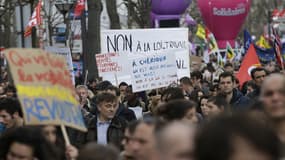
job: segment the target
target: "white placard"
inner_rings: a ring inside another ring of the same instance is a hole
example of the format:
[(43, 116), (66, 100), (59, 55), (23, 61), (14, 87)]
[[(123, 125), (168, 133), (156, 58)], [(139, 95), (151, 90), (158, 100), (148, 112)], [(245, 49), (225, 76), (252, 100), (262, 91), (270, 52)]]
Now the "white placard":
[[(178, 71), (177, 77), (180, 78), (185, 76), (190, 77), (189, 53), (188, 36), (188, 28), (166, 28), (160, 29), (142, 29), (120, 30), (105, 30), (101, 31), (101, 53), (114, 53), (125, 54), (129, 56), (138, 55), (146, 55), (156, 53), (165, 53), (163, 54), (172, 53), (176, 54), (177, 67)], [(111, 76), (104, 76), (103, 79), (112, 81), (114, 78)], [(184, 59), (183, 63), (183, 67), (181, 67), (182, 63), (181, 58)], [(126, 79), (131, 79), (129, 78), (123, 78)]]
[(190, 77), (190, 57), (188, 53), (183, 51), (179, 51), (175, 52), (175, 53), (177, 69), (177, 75), (179, 75), (178, 78), (186, 77)]
[(132, 59), (131, 62), (131, 66), (132, 70), (131, 74), (132, 80), (132, 84), (133, 92), (136, 92), (164, 87), (165, 87), (173, 83), (177, 82), (177, 70), (176, 66), (175, 55), (173, 54), (167, 54), (161, 53), (159, 54), (150, 54), (147, 56)]
[(113, 75), (120, 76), (129, 75), (130, 71), (130, 69), (128, 63), (129, 63), (128, 58), (126, 55), (121, 55), (117, 53), (106, 53), (104, 54), (97, 54), (95, 55), (96, 59), (97, 67), (99, 74), (99, 76), (109, 75)]

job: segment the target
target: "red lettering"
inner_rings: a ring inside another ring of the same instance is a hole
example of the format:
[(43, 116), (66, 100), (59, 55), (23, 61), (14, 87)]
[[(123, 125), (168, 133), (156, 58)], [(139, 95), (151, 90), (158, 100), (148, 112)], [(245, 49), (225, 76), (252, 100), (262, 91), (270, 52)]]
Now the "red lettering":
[(117, 55), (115, 54), (117, 53), (109, 53), (111, 58), (111, 56), (113, 56)]
[(33, 82), (33, 78), (32, 75), (28, 74), (25, 73), (24, 70), (20, 69), (18, 69), (17, 74), (18, 72), (19, 81), (24, 82)]
[(50, 85), (58, 85), (71, 89), (73, 89), (72, 81), (71, 80), (69, 71), (65, 71), (57, 70), (58, 71), (52, 70), (48, 70), (48, 71), (41, 73), (35, 73), (34, 76), (35, 79), (40, 82), (50, 83)]
[(50, 83), (54, 85), (57, 84), (63, 86), (67, 88), (71, 88), (73, 87), (72, 82), (70, 77), (70, 73), (67, 71), (63, 71), (65, 72), (59, 71), (55, 72), (52, 70), (50, 70), (49, 73), (49, 77)]
[(50, 57), (50, 54), (47, 54), (47, 58), (46, 58), (50, 65), (51, 66), (57, 68), (63, 68), (65, 64), (65, 62), (59, 59), (53, 58), (55, 57)]
[(37, 56), (33, 57), (33, 58), (37, 65), (38, 64), (42, 64), (43, 66), (47, 66), (48, 64), (44, 56), (45, 55), (39, 55), (41, 56)]
[(18, 67), (22, 67), (23, 65), (30, 64), (32, 63), (31, 59), (27, 57), (23, 57), (17, 52), (13, 50), (8, 53), (8, 58), (12, 64), (18, 66)]
[(47, 75), (49, 74), (45, 73), (35, 73), (35, 76), (38, 81), (43, 81), (47, 79)]

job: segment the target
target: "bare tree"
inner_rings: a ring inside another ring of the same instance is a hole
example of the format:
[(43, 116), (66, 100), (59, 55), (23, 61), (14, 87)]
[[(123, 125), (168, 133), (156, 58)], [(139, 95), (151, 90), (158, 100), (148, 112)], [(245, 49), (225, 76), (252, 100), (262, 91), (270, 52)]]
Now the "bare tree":
[(147, 28), (151, 27), (150, 17), (151, 5), (151, 0), (136, 0), (136, 2), (132, 0), (124, 0), (124, 2), (128, 9), (128, 27), (131, 28), (135, 22), (139, 27), (140, 28)]
[[(12, 46), (15, 44), (15, 34), (13, 31), (13, 23), (12, 19), (14, 15), (15, 11), (15, 7), (17, 4), (17, 2), (6, 0), (5, 1), (1, 1), (3, 5), (2, 8), (0, 18), (0, 35), (1, 37), (0, 46), (4, 46), (4, 47), (8, 48)], [(6, 38), (3, 38), (4, 37)]]
[(110, 20), (110, 28), (113, 29), (121, 29), (120, 21), (119, 16), (117, 10), (117, 0), (107, 0), (106, 2), (107, 10)]
[(98, 78), (98, 72), (96, 63), (95, 54), (97, 54), (101, 52), (100, 41), (100, 17), (102, 9), (102, 5), (101, 0), (88, 0), (88, 20), (89, 18), (88, 25), (87, 42), (88, 42), (87, 46), (88, 50), (84, 53), (82, 54), (86, 54), (86, 58), (84, 58), (85, 62), (84, 63), (85, 67), (83, 68), (86, 70), (88, 70), (89, 78), (90, 79), (94, 78)]

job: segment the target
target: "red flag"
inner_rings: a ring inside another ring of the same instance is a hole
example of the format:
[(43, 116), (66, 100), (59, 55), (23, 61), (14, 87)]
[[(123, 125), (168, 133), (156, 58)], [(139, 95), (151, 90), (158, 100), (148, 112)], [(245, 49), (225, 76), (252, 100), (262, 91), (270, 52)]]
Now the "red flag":
[(81, 15), (83, 10), (85, 9), (85, 0), (77, 0), (77, 3), (75, 7), (74, 12), (75, 17), (77, 17)]
[(27, 26), (26, 27), (24, 35), (26, 37), (30, 35), (31, 35), (32, 28), (36, 26), (38, 26), (42, 23), (42, 19), (41, 14), (42, 4), (41, 0), (40, 0), (37, 5), (31, 17), (30, 18), (30, 19)]
[(278, 9), (274, 9), (272, 13), (272, 17), (278, 17), (279, 13), (279, 10)]
[(206, 27), (205, 28), (205, 29), (206, 38), (207, 42), (210, 36), (210, 34), (212, 34), (210, 30)]
[(251, 78), (250, 74), (251, 70), (257, 67), (260, 67), (261, 65), (259, 59), (257, 55), (253, 44), (251, 44), (243, 60), (240, 68), (238, 74), (237, 72), (236, 77), (239, 79), (241, 87), (243, 84), (243, 83), (249, 80), (251, 80)]

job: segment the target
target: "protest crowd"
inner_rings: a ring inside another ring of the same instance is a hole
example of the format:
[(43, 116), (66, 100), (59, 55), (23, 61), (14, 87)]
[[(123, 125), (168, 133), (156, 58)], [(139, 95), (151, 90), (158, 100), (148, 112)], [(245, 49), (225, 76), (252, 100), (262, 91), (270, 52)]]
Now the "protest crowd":
[[(285, 78), (284, 63), (280, 51), (282, 49), (280, 39), (273, 28), (270, 36), (255, 43), (245, 35), (243, 44), (238, 44), (236, 48), (232, 49), (233, 44), (223, 44), (224, 48), (220, 50), (214, 35), (209, 29), (198, 24), (196, 36), (205, 42), (205, 49), (200, 46), (190, 49), (189, 32), (187, 28), (113, 30), (105, 30), (101, 32), (101, 53), (96, 53), (94, 57), (97, 63), (96, 68), (98, 75), (94, 77), (88, 77), (88, 72), (70, 76), (74, 69), (66, 64), (66, 59), (52, 53), (55, 49), (51, 45), (52, 50), (46, 48), (42, 49), (6, 49), (0, 56), (0, 160), (285, 160)], [(234, 16), (245, 13), (245, 5), (238, 4), (238, 8), (232, 9), (214, 9), (215, 16)], [(272, 45), (274, 58), (269, 60), (259, 55), (257, 50)], [(71, 49), (67, 49), (68, 55)]]
[(183, 77), (176, 83), (171, 84), (167, 87), (133, 93), (132, 86), (123, 81), (117, 86), (106, 80), (102, 81), (95, 79), (90, 80), (86, 86), (82, 82), (76, 81), (76, 94), (87, 130), (87, 132), (82, 132), (68, 127), (68, 134), (71, 144), (66, 145), (60, 128), (53, 125), (31, 126), (24, 126), (23, 115), (17, 95), (16, 88), (8, 82), (7, 72), (3, 67), (1, 77), (0, 121), (1, 127), (0, 150), (0, 159), (10, 160), (19, 159), (32, 160), (36, 159), (43, 160), (67, 159), (90, 160), (207, 160), (276, 160), (284, 158), (285, 130), (285, 78), (284, 74), (278, 65), (267, 64), (253, 69), (250, 74), (252, 79), (240, 85), (238, 79), (234, 76), (239, 68), (228, 62), (222, 67), (217, 64), (216, 58), (212, 57), (209, 64), (192, 64), (191, 78)]

